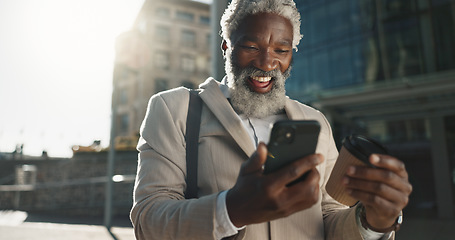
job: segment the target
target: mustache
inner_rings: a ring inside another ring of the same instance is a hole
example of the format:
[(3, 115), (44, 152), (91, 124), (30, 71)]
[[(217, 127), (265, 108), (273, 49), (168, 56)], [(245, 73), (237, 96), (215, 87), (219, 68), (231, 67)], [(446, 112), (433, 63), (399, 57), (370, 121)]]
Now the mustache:
[(280, 79), (280, 78), (285, 80), (291, 76), (292, 63), (285, 72), (281, 72), (279, 68), (267, 72), (253, 66), (249, 66), (244, 68), (236, 67), (238, 66), (233, 66), (232, 70), (235, 76), (242, 78), (253, 77), (271, 77), (274, 79)]
[(275, 69), (271, 71), (264, 71), (255, 67), (251, 66), (240, 69), (238, 69), (240, 74), (239, 75), (247, 76), (252, 77), (269, 77), (276, 78), (282, 76), (283, 76), (283, 74), (279, 69)]

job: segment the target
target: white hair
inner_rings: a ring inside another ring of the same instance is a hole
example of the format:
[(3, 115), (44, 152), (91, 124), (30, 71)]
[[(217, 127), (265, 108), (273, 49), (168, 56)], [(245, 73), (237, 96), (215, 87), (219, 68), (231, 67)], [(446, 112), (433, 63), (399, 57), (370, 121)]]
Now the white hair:
[(231, 45), (231, 37), (233, 32), (238, 28), (240, 23), (246, 16), (261, 13), (273, 13), (283, 17), (289, 20), (293, 27), (293, 40), (292, 47), (297, 51), (297, 47), (302, 37), (300, 33), (300, 14), (293, 0), (233, 0), (226, 9), (220, 21), (221, 27), (221, 35), (228, 44)]

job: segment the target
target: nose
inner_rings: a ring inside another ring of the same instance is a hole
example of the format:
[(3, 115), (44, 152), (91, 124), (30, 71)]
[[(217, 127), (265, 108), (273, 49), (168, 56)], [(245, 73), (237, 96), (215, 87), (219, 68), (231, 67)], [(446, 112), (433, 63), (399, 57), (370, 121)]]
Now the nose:
[(268, 50), (265, 50), (261, 51), (253, 62), (254, 67), (255, 67), (264, 71), (267, 72), (277, 69), (279, 65), (279, 62), (277, 58), (275, 57), (271, 51), (267, 49)]

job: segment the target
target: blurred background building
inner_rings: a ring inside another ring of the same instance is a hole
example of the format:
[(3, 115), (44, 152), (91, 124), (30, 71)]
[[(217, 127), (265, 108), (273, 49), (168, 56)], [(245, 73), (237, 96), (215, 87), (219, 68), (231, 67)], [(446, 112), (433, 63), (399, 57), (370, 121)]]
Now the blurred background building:
[(116, 59), (114, 74), (114, 85), (113, 102), (116, 114), (116, 135), (125, 138), (137, 136), (142, 121), (144, 117), (149, 98), (155, 93), (180, 86), (195, 88), (209, 76), (210, 68), (210, 5), (203, 3), (187, 0), (147, 0), (140, 11), (131, 31), (125, 33), (117, 38)]

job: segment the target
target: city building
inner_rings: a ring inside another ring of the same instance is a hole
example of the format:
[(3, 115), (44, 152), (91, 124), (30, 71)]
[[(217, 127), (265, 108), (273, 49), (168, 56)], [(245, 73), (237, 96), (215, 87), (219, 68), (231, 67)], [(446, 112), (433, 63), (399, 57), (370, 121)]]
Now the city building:
[(114, 74), (113, 108), (115, 115), (115, 134), (117, 142), (130, 142), (134, 145), (142, 121), (144, 117), (148, 101), (153, 94), (176, 87), (183, 86), (190, 88), (195, 88), (209, 76), (210, 64), (210, 5), (188, 0), (146, 0), (143, 5), (131, 30), (122, 34), (117, 38), (116, 53), (116, 60)]
[(455, 219), (455, 197), (455, 0), (384, 0), (380, 1), (344, 0), (303, 1), (296, 1), (302, 16), (302, 27), (303, 37), (298, 51), (294, 56), (293, 73), (287, 84), (288, 94), (319, 109), (327, 115), (333, 127), (336, 141), (339, 147), (343, 138), (351, 134), (364, 134), (385, 144), (391, 153), (405, 162), (414, 190), (405, 213), (421, 217), (437, 217), (447, 219)]

